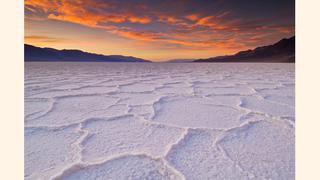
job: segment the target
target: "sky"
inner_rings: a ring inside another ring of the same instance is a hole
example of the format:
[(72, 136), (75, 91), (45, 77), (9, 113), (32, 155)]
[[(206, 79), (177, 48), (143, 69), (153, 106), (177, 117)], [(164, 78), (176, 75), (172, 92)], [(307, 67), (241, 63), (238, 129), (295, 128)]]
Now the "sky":
[(205, 58), (236, 53), (236, 52), (274, 43), (281, 39), (290, 37), (295, 34), (295, 5), (294, 0), (25, 0), (25, 43), (41, 47), (50, 47), (60, 49), (77, 49), (89, 52), (110, 55), (120, 55), (133, 56), (155, 61), (163, 61), (171, 59), (190, 59)]

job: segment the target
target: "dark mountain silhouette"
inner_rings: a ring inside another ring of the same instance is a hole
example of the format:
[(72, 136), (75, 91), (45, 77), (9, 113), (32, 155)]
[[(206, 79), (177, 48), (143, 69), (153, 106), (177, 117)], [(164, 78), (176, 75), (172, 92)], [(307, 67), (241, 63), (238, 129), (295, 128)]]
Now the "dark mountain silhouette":
[(85, 52), (78, 50), (65, 50), (67, 49), (59, 50), (51, 48), (42, 48), (26, 44), (24, 46), (25, 53), (24, 56), (25, 57), (25, 61), (46, 61), (57, 62), (61, 61), (78, 62), (150, 62), (152, 61), (145, 60), (143, 59), (130, 56), (112, 55), (104, 55)]
[(283, 39), (276, 43), (272, 45), (260, 47), (258, 47), (252, 50), (242, 51), (239, 52), (233, 55), (221, 56), (205, 59), (199, 59), (192, 62), (274, 62), (291, 63), (295, 62), (295, 36), (294, 36), (288, 39)]

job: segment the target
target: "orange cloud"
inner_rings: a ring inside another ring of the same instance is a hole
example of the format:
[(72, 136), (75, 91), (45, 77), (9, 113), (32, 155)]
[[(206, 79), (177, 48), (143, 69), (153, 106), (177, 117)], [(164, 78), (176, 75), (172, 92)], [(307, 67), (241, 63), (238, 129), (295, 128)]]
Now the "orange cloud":
[(151, 22), (151, 19), (147, 17), (139, 17), (135, 16), (131, 16), (126, 18), (131, 22), (134, 23), (146, 24)]
[(49, 1), (51, 0), (25, 0), (25, 7), (31, 7), (35, 8), (40, 9), (45, 12), (47, 13), (51, 11), (53, 11), (61, 7), (61, 3), (60, 5), (59, 1), (55, 0)]
[(197, 21), (199, 19), (199, 15), (197, 14), (191, 14), (187, 16), (186, 15), (186, 19), (190, 20), (191, 21)]
[(223, 19), (219, 18), (215, 16), (206, 16), (208, 17), (201, 18), (197, 20), (196, 25), (205, 26), (209, 27), (216, 30), (223, 30), (227, 29), (232, 30), (233, 27), (229, 25), (226, 25), (226, 22), (223, 22)]
[(275, 30), (277, 30), (279, 32), (287, 34), (290, 33), (294, 32), (294, 27), (276, 27)]
[(103, 3), (100, 4), (94, 1), (88, 0), (72, 0), (74, 1), (63, 0), (59, 1), (55, 0), (26, 0), (24, 5), (27, 5), (39, 8), (48, 13), (48, 18), (50, 19), (66, 21), (80, 24), (92, 27), (96, 27), (98, 22), (113, 22), (118, 23), (127, 21), (134, 23), (146, 24), (151, 22), (151, 18), (144, 16), (139, 16), (132, 14), (114, 14), (106, 12), (94, 12), (90, 11), (87, 7), (95, 7), (104, 8), (110, 5)]
[(32, 35), (30, 36), (25, 36), (24, 38), (26, 43), (27, 42), (56, 42), (54, 43), (60, 42), (64, 42), (67, 40), (62, 38), (57, 38), (45, 36), (40, 36)]
[(181, 22), (181, 20), (177, 18), (176, 18), (173, 16), (164, 15), (160, 15), (158, 18), (159, 21), (162, 22), (166, 22), (171, 24), (175, 24), (176, 23)]

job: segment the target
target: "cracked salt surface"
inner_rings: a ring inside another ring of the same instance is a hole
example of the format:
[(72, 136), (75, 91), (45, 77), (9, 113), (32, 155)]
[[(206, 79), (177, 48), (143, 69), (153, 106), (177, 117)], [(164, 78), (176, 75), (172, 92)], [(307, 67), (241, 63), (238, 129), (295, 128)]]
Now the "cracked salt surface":
[(208, 64), (204, 63), (184, 64), (149, 63), (54, 63), (28, 62), (25, 66), (25, 179), (196, 179), (295, 179), (295, 133), (294, 86), (295, 79), (294, 64), (229, 64)]

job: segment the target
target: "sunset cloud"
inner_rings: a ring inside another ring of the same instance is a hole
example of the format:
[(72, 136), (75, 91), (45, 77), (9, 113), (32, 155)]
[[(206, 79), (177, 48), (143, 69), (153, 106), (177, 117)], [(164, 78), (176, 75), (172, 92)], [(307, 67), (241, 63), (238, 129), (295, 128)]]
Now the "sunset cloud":
[(32, 36), (25, 36), (24, 38), (26, 43), (27, 42), (36, 42), (34, 41), (41, 42), (48, 42), (55, 43), (64, 42), (67, 40), (62, 38), (57, 38), (45, 36), (38, 36), (34, 35)]
[(197, 14), (189, 14), (191, 15), (188, 15), (187, 14), (186, 19), (193, 21), (195, 21), (199, 19), (199, 15)]
[[(273, 0), (248, 3), (243, 3), (242, 0), (220, 1), (215, 1), (179, 0), (175, 1), (163, 0), (147, 1), (95, 0), (25, 0), (25, 18), (31, 21), (49, 21), (51, 20), (72, 23), (95, 29), (102, 29), (108, 33), (124, 38), (136, 41), (142, 41), (156, 43), (177, 45), (181, 48), (196, 48), (220, 49), (226, 48), (238, 50), (249, 48), (253, 46), (266, 44), (285, 36), (290, 36), (294, 34), (294, 0), (283, 0), (279, 1)], [(31, 41), (41, 41), (35, 37), (25, 37)], [(47, 39), (47, 41), (54, 41), (54, 39)], [(45, 41), (45, 37), (41, 40)]]

